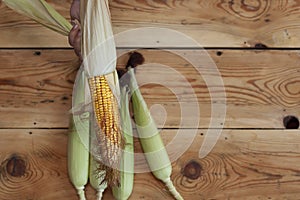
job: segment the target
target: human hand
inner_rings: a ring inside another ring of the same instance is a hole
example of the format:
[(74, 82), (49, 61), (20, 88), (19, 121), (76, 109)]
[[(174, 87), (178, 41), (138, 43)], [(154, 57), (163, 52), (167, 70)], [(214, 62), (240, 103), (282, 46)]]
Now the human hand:
[(75, 52), (78, 57), (82, 60), (81, 53), (81, 35), (80, 16), (80, 0), (73, 0), (70, 10), (71, 22), (73, 26), (69, 34), (69, 44), (73, 47)]

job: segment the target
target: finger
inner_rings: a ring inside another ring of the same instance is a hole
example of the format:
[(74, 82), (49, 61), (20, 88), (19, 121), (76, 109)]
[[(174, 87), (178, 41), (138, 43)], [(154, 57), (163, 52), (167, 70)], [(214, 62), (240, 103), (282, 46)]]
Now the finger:
[(78, 35), (79, 30), (79, 26), (78, 25), (74, 25), (71, 31), (70, 31), (68, 39), (69, 39), (69, 43), (72, 47), (74, 44), (74, 43), (77, 33)]
[(71, 19), (78, 19), (80, 22), (80, 1), (78, 0), (73, 0), (72, 5), (71, 3), (70, 13)]
[(77, 36), (80, 31), (80, 28), (78, 24), (75, 24), (69, 34), (68, 40), (69, 38), (69, 44), (72, 46), (74, 46), (75, 40)]
[(77, 56), (81, 56), (81, 33), (79, 33), (75, 39), (74, 42), (74, 47), (73, 45), (74, 49), (74, 50)]

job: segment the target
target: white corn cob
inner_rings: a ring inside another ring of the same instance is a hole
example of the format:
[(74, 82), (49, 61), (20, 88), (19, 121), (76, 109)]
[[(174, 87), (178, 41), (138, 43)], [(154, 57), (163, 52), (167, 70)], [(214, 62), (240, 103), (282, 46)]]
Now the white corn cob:
[(175, 199), (179, 200), (183, 199), (174, 186), (170, 178), (172, 171), (172, 166), (160, 135), (155, 123), (141, 94), (138, 87), (133, 68), (129, 67), (128, 72), (130, 75), (130, 89), (132, 94), (132, 98), (134, 118), (136, 123), (140, 141), (147, 161), (150, 168), (154, 176), (158, 179), (164, 182)]
[(131, 194), (133, 189), (134, 175), (134, 147), (132, 127), (130, 114), (129, 109), (129, 104), (127, 87), (123, 87), (121, 91), (121, 107), (120, 111), (122, 126), (122, 132), (125, 144), (120, 164), (120, 182), (119, 186), (115, 186), (112, 188), (113, 194), (114, 197), (118, 200), (125, 200), (129, 198)]

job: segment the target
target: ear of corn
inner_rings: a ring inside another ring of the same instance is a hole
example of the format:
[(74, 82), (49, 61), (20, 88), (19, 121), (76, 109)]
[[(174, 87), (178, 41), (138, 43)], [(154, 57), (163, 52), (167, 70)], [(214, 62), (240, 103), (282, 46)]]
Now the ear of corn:
[(97, 200), (101, 200), (103, 195), (103, 193), (106, 189), (107, 187), (107, 183), (105, 180), (106, 172), (105, 170), (101, 171), (99, 171), (100, 166), (96, 158), (97, 156), (98, 158), (98, 144), (94, 128), (95, 127), (92, 120), (91, 122), (90, 120), (90, 133), (91, 137), (90, 141), (90, 166), (89, 177), (89, 181), (92, 187), (96, 190)]
[(119, 87), (118, 78), (116, 74), (116, 51), (111, 24), (109, 6), (107, 0), (80, 0), (80, 5), (81, 13), (80, 19), (82, 27), (82, 47), (81, 51), (82, 55), (84, 68), (89, 78), (89, 84), (91, 95), (91, 100), (93, 107), (96, 136), (99, 146), (99, 167), (99, 171), (106, 170), (106, 180), (109, 186), (114, 186), (119, 184), (119, 171), (118, 171), (123, 143), (120, 125), (118, 103)]
[[(68, 169), (69, 177), (72, 183), (77, 190), (80, 200), (85, 200), (84, 191), (84, 187), (87, 183), (88, 179), (89, 165), (89, 116), (88, 112), (77, 112), (72, 114), (73, 115), (70, 121), (70, 131), (68, 137)], [(73, 94), (73, 104), (75, 107), (79, 105), (84, 102), (84, 95), (81, 94), (84, 89), (84, 76), (83, 72), (79, 72), (76, 85), (77, 87)]]
[(97, 194), (97, 200), (101, 200), (103, 196), (103, 194), (107, 187), (107, 183), (105, 180), (106, 171), (99, 171), (99, 164), (92, 154), (90, 156), (90, 168), (89, 177), (89, 181), (92, 187), (96, 190)]
[(107, 187), (107, 183), (105, 180), (106, 172), (105, 170), (99, 171), (99, 167), (100, 167), (98, 162), (92, 153), (90, 155), (90, 162), (89, 181), (92, 187), (96, 190), (97, 200), (101, 200), (104, 192), (105, 191)]
[(27, 16), (41, 24), (57, 32), (66, 36), (67, 36), (72, 27), (72, 25), (63, 17), (51, 6), (44, 0), (2, 0), (2, 2), (12, 9), (22, 14)]
[(87, 183), (88, 179), (88, 175), (89, 167), (88, 169), (89, 156), (88, 158), (89, 153), (85, 146), (83, 145), (80, 137), (74, 126), (73, 122), (73, 118), (71, 118), (71, 122), (70, 129), (68, 137), (68, 172), (70, 180), (76, 189), (79, 196), (80, 200), (85, 200), (84, 188)]
[(154, 176), (165, 183), (171, 193), (175, 198), (180, 200), (183, 199), (174, 186), (170, 178), (172, 171), (172, 166), (160, 135), (158, 130), (145, 102), (142, 95), (139, 90), (137, 82), (135, 78), (134, 69), (129, 67), (128, 72), (130, 76), (130, 88), (132, 95), (133, 111), (139, 137), (146, 159), (151, 170)]
[[(116, 88), (118, 84), (118, 76), (114, 73), (109, 75), (93, 77), (89, 79), (89, 83), (91, 91), (92, 100), (95, 118), (95, 127), (96, 136), (99, 146), (99, 158), (100, 162), (99, 169), (101, 171), (106, 170), (106, 179), (109, 185), (113, 186), (119, 184), (119, 171), (118, 171), (123, 143), (120, 126), (119, 109), (118, 102), (111, 88), (110, 84), (114, 84)], [(113, 79), (113, 82), (109, 82), (109, 80)]]
[(127, 87), (123, 87), (121, 91), (121, 104), (120, 108), (121, 108), (120, 112), (122, 124), (122, 131), (125, 143), (124, 148), (123, 154), (121, 159), (120, 168), (120, 186), (116, 186), (112, 187), (113, 195), (117, 200), (125, 200), (129, 198), (131, 194), (133, 189), (134, 175), (134, 151), (133, 134), (132, 130), (131, 117), (129, 111), (129, 104)]

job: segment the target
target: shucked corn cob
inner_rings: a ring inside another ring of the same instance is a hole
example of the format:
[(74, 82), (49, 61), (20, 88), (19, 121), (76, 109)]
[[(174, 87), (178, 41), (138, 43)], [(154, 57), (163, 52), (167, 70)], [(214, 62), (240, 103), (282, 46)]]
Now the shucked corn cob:
[(122, 88), (121, 93), (121, 106), (120, 112), (122, 124), (122, 131), (125, 143), (120, 165), (120, 186), (116, 186), (112, 187), (113, 195), (117, 200), (125, 200), (129, 198), (131, 194), (133, 189), (134, 175), (134, 151), (133, 134), (132, 130), (131, 117), (129, 111), (128, 89), (127, 86)]
[(89, 81), (96, 123), (96, 137), (99, 145), (100, 159), (101, 162), (99, 166), (99, 171), (106, 170), (106, 178), (107, 182), (111, 185), (119, 185), (119, 171), (118, 171), (121, 152), (123, 144), (120, 126), (120, 122), (118, 104), (117, 100), (113, 92), (109, 83), (108, 78), (114, 81), (110, 83), (115, 85), (116, 88), (118, 85), (118, 78), (116, 73), (114, 73), (104, 76), (99, 76), (90, 78)]
[[(146, 103), (143, 98), (143, 97), (138, 88), (138, 85), (134, 73), (134, 69), (130, 67), (130, 62), (127, 70), (130, 76), (130, 88), (132, 96), (132, 100), (134, 117), (136, 124), (140, 142), (144, 151), (146, 159), (151, 170), (154, 176), (158, 179), (164, 182), (175, 199), (179, 200), (183, 199), (174, 186), (170, 178), (172, 171), (172, 166), (160, 135), (155, 123), (149, 111)], [(137, 55), (133, 54), (132, 57)]]

